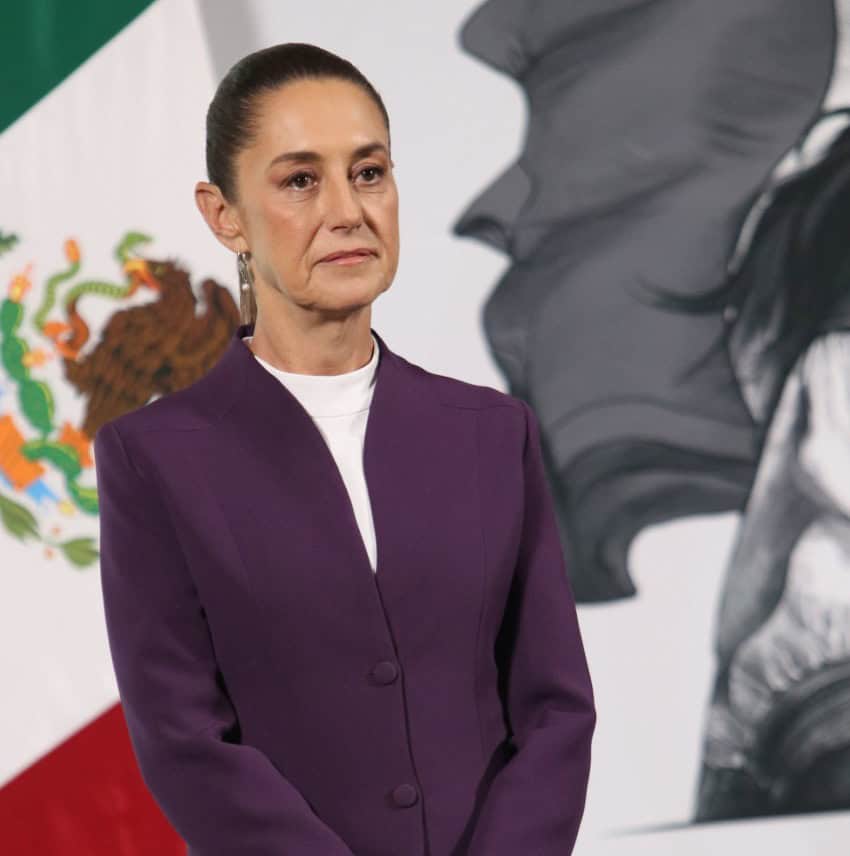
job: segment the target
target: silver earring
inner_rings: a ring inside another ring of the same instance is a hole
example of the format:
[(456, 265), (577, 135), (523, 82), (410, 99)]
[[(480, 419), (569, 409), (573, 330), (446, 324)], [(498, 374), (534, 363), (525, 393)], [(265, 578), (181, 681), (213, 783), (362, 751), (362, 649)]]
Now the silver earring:
[(237, 253), (237, 267), (241, 291), (249, 291), (253, 285), (253, 278), (247, 263), (250, 256), (249, 252), (241, 251)]

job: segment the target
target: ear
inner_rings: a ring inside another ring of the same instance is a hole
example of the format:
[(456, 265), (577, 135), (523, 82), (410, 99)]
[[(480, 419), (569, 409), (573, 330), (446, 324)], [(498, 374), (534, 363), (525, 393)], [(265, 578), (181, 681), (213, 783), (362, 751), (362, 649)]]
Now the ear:
[(196, 204), (202, 216), (217, 239), (225, 246), (234, 252), (245, 251), (249, 249), (246, 239), (242, 231), (241, 225), (236, 207), (225, 199), (220, 189), (217, 185), (204, 181), (197, 181), (194, 192)]

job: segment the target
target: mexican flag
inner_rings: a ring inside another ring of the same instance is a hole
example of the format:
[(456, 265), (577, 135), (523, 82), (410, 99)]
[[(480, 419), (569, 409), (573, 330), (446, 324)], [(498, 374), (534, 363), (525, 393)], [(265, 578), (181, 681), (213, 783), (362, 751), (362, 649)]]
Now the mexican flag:
[(102, 422), (191, 382), (210, 368), (238, 322), (235, 284), (214, 279), (206, 269), (216, 244), (194, 205), (193, 184), (204, 177), (204, 118), (216, 84), (195, 0), (30, 0), (5, 5), (0, 33), (0, 278), (0, 623), (4, 701), (0, 710), (0, 853), (112, 856), (186, 853), (142, 782), (126, 732), (108, 648), (99, 580), (98, 517), (92, 438)]

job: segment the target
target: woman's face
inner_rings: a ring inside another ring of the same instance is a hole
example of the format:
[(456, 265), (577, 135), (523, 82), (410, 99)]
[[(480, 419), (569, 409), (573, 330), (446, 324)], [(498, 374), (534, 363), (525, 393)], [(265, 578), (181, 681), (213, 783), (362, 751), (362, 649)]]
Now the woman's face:
[[(398, 196), (390, 159), (388, 134), (380, 109), (362, 89), (346, 80), (297, 80), (259, 97), (257, 118), (259, 129), (254, 143), (238, 153), (235, 166), (239, 200), (235, 207), (241, 236), (251, 254), (259, 312), (274, 291), (303, 309), (336, 314), (367, 305), (390, 286), (397, 269), (399, 249)], [(330, 253), (362, 248), (374, 251), (365, 261), (351, 265), (320, 261)]]

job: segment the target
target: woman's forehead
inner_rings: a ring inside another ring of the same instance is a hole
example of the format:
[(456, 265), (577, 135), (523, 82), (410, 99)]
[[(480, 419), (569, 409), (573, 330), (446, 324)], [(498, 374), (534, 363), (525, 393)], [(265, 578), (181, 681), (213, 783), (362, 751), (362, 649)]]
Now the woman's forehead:
[(259, 134), (263, 141), (273, 145), (283, 142), (295, 149), (315, 148), (324, 140), (333, 148), (350, 136), (353, 145), (362, 145), (368, 139), (385, 139), (385, 126), (381, 112), (370, 96), (360, 87), (350, 82), (328, 79), (324, 80), (301, 80), (285, 84), (260, 96), (256, 114)]

